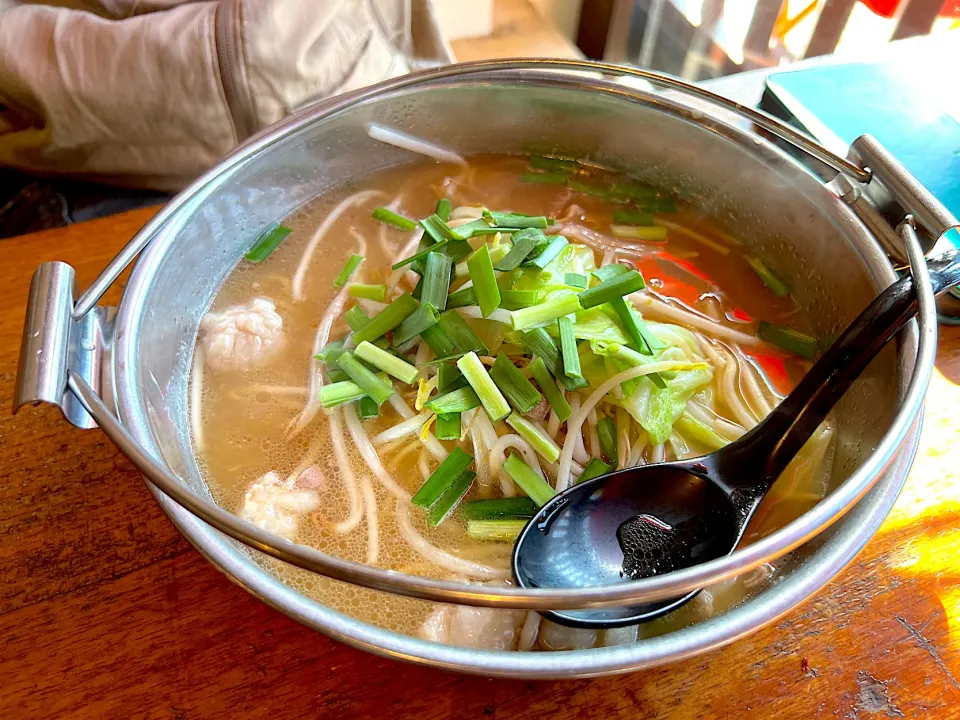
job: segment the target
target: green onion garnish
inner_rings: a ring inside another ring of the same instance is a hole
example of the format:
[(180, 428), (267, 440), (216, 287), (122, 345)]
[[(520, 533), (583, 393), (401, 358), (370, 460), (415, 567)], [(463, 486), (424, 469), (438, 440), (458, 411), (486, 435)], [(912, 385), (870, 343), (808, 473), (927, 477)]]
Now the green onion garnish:
[(608, 415), (597, 422), (596, 428), (600, 443), (601, 450), (603, 455), (609, 462), (615, 462), (618, 456), (617, 441), (617, 433), (614, 421)]
[(395, 299), (385, 308), (371, 319), (370, 323), (353, 334), (354, 341), (358, 344), (364, 341), (372, 341), (397, 327), (408, 317), (418, 309), (419, 303), (409, 294), (405, 293)]
[(520, 519), (527, 519), (536, 515), (537, 507), (533, 501), (525, 497), (514, 497), (512, 498), (497, 498), (476, 500), (465, 503), (461, 506), (460, 511), (464, 518), (468, 520)]
[(483, 214), (483, 218), (488, 224), (498, 228), (546, 228), (550, 224), (548, 220), (545, 216), (533, 216), (520, 214), (493, 212), (484, 210)]
[(411, 256), (400, 261), (392, 266), (392, 269), (395, 270), (405, 266), (424, 259), (429, 253), (437, 252), (442, 248), (446, 246), (450, 241), (444, 238), (423, 250), (418, 252)]
[(539, 302), (540, 298), (539, 292), (530, 290), (501, 290), (501, 307), (510, 310), (515, 310), (520, 309), (534, 305)]
[(369, 419), (379, 417), (379, 405), (368, 396), (365, 396), (360, 398), (358, 404), (360, 417), (363, 419)]
[(588, 276), (576, 273), (565, 273), (564, 280), (565, 285), (582, 289), (586, 289), (589, 284), (589, 280)]
[(514, 330), (523, 330), (548, 323), (558, 318), (581, 310), (581, 303), (578, 299), (589, 290), (578, 295), (572, 293), (560, 296), (537, 305), (511, 312), (511, 322)]
[(496, 385), (475, 353), (471, 352), (457, 360), (457, 365), (461, 372), (478, 396), (491, 421), (495, 423), (505, 418), (511, 411), (510, 406)]
[(436, 437), (441, 440), (459, 440), (461, 432), (461, 412), (454, 412), (440, 415), (437, 415), (436, 426)]
[(558, 324), (563, 370), (565, 376), (572, 378), (578, 378), (582, 376), (576, 339), (574, 333), (573, 324), (569, 318), (565, 316), (558, 318)]
[[(473, 352), (486, 355), (488, 351), (486, 346), (471, 329), (460, 315), (455, 311), (448, 310), (439, 317), (438, 326), (454, 344), (456, 348), (465, 353)], [(443, 355), (452, 355), (452, 351)]]
[(618, 277), (631, 271), (631, 269), (622, 264), (617, 263), (613, 263), (604, 266), (593, 271), (592, 273), (599, 281), (604, 282)]
[(538, 357), (528, 366), (542, 393), (561, 422), (566, 420), (572, 415), (572, 409), (557, 386), (556, 382), (547, 369), (542, 357)]
[(429, 303), (423, 303), (396, 328), (393, 335), (393, 343), (395, 347), (402, 347), (428, 329), (434, 326), (438, 321), (438, 314), (435, 308)]
[(447, 308), (451, 309), (473, 305), (477, 304), (476, 294), (473, 285), (449, 294), (447, 298)]
[(814, 360), (817, 350), (817, 340), (813, 337), (795, 330), (773, 324), (765, 321), (760, 321), (757, 335), (760, 339), (800, 356), (810, 360)]
[(479, 307), (483, 317), (487, 317), (500, 306), (501, 297), (488, 247), (485, 243), (466, 261)]
[(616, 466), (611, 463), (607, 463), (598, 458), (592, 458), (588, 463), (577, 480), (575, 485), (586, 481), (609, 473), (616, 469)]
[(437, 387), (438, 391), (442, 393), (458, 389), (467, 385), (466, 381), (454, 363), (442, 362), (438, 365), (438, 383)]
[(635, 239), (654, 242), (661, 242), (666, 240), (667, 236), (667, 228), (662, 226), (651, 226), (619, 225), (615, 224), (610, 226), (612, 233), (617, 237)]
[(467, 493), (476, 475), (472, 470), (461, 473), (440, 497), (427, 513), (428, 520), (432, 526), (437, 526), (447, 519)]
[(335, 362), (336, 358), (342, 353), (344, 346), (344, 341), (339, 340), (337, 341), (332, 341), (315, 355), (316, 358), (326, 363), (331, 362)]
[(538, 426), (514, 412), (506, 420), (507, 424), (511, 427), (540, 455), (550, 463), (556, 462), (560, 455), (560, 448), (549, 435)]
[(322, 386), (319, 393), (319, 398), (322, 406), (328, 409), (336, 407), (353, 401), (358, 400), (366, 395), (365, 391), (352, 381), (345, 380)]
[(251, 248), (243, 257), (248, 261), (256, 263), (262, 262), (267, 257), (291, 234), (292, 230), (278, 223), (270, 227), (260, 235)]
[(500, 352), (489, 372), (490, 377), (510, 403), (521, 415), (529, 412), (541, 401), (541, 395), (534, 385), (533, 385), (504, 353)]
[(450, 215), (452, 208), (452, 204), (450, 200), (446, 198), (438, 200), (435, 211), (435, 215), (445, 222), (449, 221)]
[(578, 169), (581, 165), (575, 161), (543, 156), (533, 155), (529, 159), (530, 167), (537, 169), (563, 171), (568, 174)]
[(338, 358), (337, 363), (353, 382), (363, 389), (365, 393), (369, 396), (379, 405), (386, 401), (394, 392), (392, 385), (382, 379), (358, 360), (349, 352), (345, 352)]
[(559, 236), (548, 236), (549, 243), (542, 249), (535, 255), (532, 252), (529, 259), (523, 263), (526, 266), (536, 267), (542, 269), (559, 255), (568, 244), (567, 238)]
[(492, 228), (485, 222), (481, 218), (459, 226), (455, 228), (451, 228), (451, 231), (457, 240), (467, 240), (479, 234), (494, 234), (497, 232), (510, 232), (505, 228)]
[(466, 529), (467, 535), (477, 540), (508, 542), (513, 542), (520, 534), (528, 521), (521, 519), (495, 519), (493, 520), (468, 520)]
[(457, 240), (458, 236), (454, 234), (447, 224), (438, 216), (434, 214), (420, 221), (420, 225), (424, 228), (425, 234), (438, 244), (445, 240)]
[(358, 345), (354, 352), (356, 356), (367, 363), (407, 384), (414, 383), (419, 373), (416, 367), (382, 349), (376, 347), (369, 342), (365, 341)]
[(387, 289), (386, 285), (377, 285), (353, 283), (348, 288), (348, 293), (351, 297), (368, 299), (380, 302), (385, 301)]
[(456, 353), (456, 347), (452, 340), (441, 328), (438, 320), (438, 323), (420, 332), (422, 338), (437, 357), (447, 357)]
[(766, 287), (772, 291), (778, 297), (785, 297), (789, 295), (790, 291), (790, 287), (766, 266), (760, 258), (748, 256), (744, 256), (747, 262), (762, 281)]
[(339, 288), (345, 284), (356, 271), (364, 260), (363, 256), (354, 254), (348, 260), (334, 281), (334, 286)]
[(654, 226), (654, 219), (652, 214), (644, 211), (628, 210), (621, 210), (613, 213), (613, 222), (624, 225), (643, 226)]
[(443, 395), (438, 396), (427, 402), (424, 406), (438, 415), (454, 413), (461, 413), (479, 407), (481, 403), (479, 398), (473, 389), (468, 386), (447, 392)]
[(372, 214), (373, 218), (377, 220), (385, 223), (404, 231), (413, 231), (416, 227), (416, 222), (398, 214), (384, 207), (377, 207)]
[(344, 343), (340, 341), (336, 343), (332, 343), (323, 349), (316, 357), (324, 362), (327, 369), (328, 376), (331, 383), (335, 383), (347, 380), (348, 376), (341, 370), (337, 364), (337, 360), (345, 351), (343, 348)]
[(516, 454), (511, 454), (503, 465), (503, 469), (526, 494), (534, 502), (539, 506), (543, 505), (556, 495), (556, 491)]
[(533, 228), (520, 231), (513, 235), (511, 247), (506, 256), (496, 263), (496, 269), (503, 272), (508, 272), (516, 269), (545, 237), (543, 233)]
[(645, 285), (642, 275), (636, 271), (629, 270), (613, 278), (606, 280), (594, 287), (581, 292), (579, 296), (580, 305), (585, 309), (605, 303), (643, 289)]
[(583, 378), (571, 378), (564, 376), (560, 353), (552, 337), (541, 327), (523, 333), (521, 337), (521, 344), (534, 356), (541, 358), (547, 368), (561, 383), (568, 391), (575, 390), (587, 386), (587, 381)]
[(568, 179), (567, 186), (574, 190), (589, 195), (612, 200), (622, 200), (622, 196), (609, 188), (597, 186)]
[(520, 175), (520, 182), (527, 184), (563, 184), (567, 181), (568, 177), (565, 173), (549, 172), (544, 172), (540, 173), (528, 173)]
[(616, 183), (611, 186), (611, 191), (619, 195), (642, 201), (646, 201), (655, 199), (659, 191), (655, 188), (651, 186), (632, 183)]
[(450, 258), (442, 254), (434, 252), (428, 254), (424, 263), (423, 286), (421, 296), (421, 303), (431, 305), (440, 311), (445, 310), (451, 277), (452, 262)]
[(663, 343), (653, 335), (638, 316), (636, 312), (627, 302), (624, 298), (616, 298), (610, 302), (630, 338), (633, 349), (650, 356), (656, 351), (664, 348)]
[(431, 507), (462, 473), (468, 469), (474, 458), (456, 446), (424, 483), (412, 498), (412, 503), (418, 507), (427, 508)]

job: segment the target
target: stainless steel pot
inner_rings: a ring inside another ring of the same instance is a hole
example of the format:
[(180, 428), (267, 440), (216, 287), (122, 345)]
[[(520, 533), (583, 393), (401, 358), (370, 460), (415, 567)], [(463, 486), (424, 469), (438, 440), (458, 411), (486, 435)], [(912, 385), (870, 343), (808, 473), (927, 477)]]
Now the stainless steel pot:
[[(570, 591), (500, 589), (418, 578), (346, 562), (273, 536), (215, 506), (197, 470), (187, 427), (187, 380), (199, 320), (224, 280), (263, 227), (285, 216), (326, 189), (412, 159), (411, 153), (371, 140), (365, 129), (371, 121), (392, 126), (469, 154), (537, 151), (578, 157), (635, 175), (688, 196), (762, 254), (790, 258), (781, 264), (799, 302), (810, 310), (821, 334), (844, 327), (895, 275), (870, 228), (910, 260), (919, 281), (925, 277), (916, 229), (927, 245), (956, 221), (870, 138), (857, 141), (859, 164), (835, 156), (777, 121), (678, 81), (642, 71), (574, 61), (519, 60), (451, 66), (397, 79), (313, 106), (252, 139), (172, 201), (127, 246), (86, 293), (74, 302), (72, 268), (55, 262), (38, 268), (31, 291), (15, 405), (42, 401), (58, 404), (75, 425), (94, 427), (93, 418), (143, 472), (166, 513), (203, 554), (258, 597), (292, 617), (344, 641), (369, 650), (444, 667), (491, 674), (531, 677), (593, 675), (639, 668), (688, 656), (736, 639), (785, 613), (831, 579), (871, 537), (897, 496), (915, 452), (922, 398), (932, 371), (936, 330), (933, 297), (922, 281), (920, 325), (875, 361), (837, 409), (839, 440), (830, 495), (800, 519), (734, 555), (698, 567), (612, 588)], [(741, 573), (799, 548), (793, 569), (781, 582), (733, 610), (689, 628), (627, 646), (562, 653), (496, 653), (440, 646), (379, 629), (332, 611), (277, 581), (239, 544), (210, 525), (257, 550), (338, 579), (413, 596), (479, 605), (537, 608), (586, 607), (669, 597)], [(685, 103), (690, 95), (739, 113), (803, 150), (840, 173), (828, 187), (766, 141)], [(95, 307), (103, 292), (139, 253), (118, 310)], [(602, 74), (629, 75), (680, 91), (679, 99), (609, 81)], [(883, 217), (906, 218), (914, 221), (885, 225)]]

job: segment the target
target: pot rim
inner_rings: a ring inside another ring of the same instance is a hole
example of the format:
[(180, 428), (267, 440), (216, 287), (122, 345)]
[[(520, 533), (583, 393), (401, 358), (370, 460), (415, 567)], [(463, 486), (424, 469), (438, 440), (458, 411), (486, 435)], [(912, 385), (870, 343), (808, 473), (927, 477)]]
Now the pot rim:
[[(149, 245), (131, 275), (118, 315), (114, 365), (118, 410), (123, 423), (139, 443), (155, 452), (137, 386), (136, 359), (139, 343), (137, 327), (142, 300), (152, 277), (151, 272), (174, 236), (164, 232), (183, 210), (201, 201), (225, 174), (281, 139), (307, 125), (382, 94), (442, 81), (469, 84), (478, 75), (483, 79), (503, 77), (507, 82), (550, 81), (601, 92), (613, 92), (629, 101), (657, 106), (679, 117), (723, 134), (727, 139), (761, 155), (765, 161), (802, 170), (796, 162), (769, 143), (730, 124), (658, 94), (570, 75), (524, 72), (527, 67), (543, 68), (558, 65), (563, 69), (602, 70), (612, 66), (566, 61), (504, 61), (453, 66), (406, 76), (322, 102), (252, 139), (189, 187), (140, 232), (131, 244)], [(339, 562), (349, 570), (344, 579), (380, 589), (414, 588), (408, 594), (470, 604), (528, 607), (553, 603), (555, 608), (609, 605), (630, 601), (662, 599), (741, 573), (792, 550), (833, 523), (854, 506), (895, 460), (922, 406), (930, 369), (914, 365), (909, 388), (890, 428), (870, 456), (840, 486), (803, 516), (762, 540), (731, 555), (689, 569), (610, 588), (562, 591), (485, 588), (481, 594), (467, 584), (419, 578), (343, 561)], [(796, 178), (806, 196), (815, 195), (823, 211), (858, 241), (854, 246), (876, 282), (892, 281), (895, 275), (876, 243), (848, 207), (811, 175), (801, 171)], [(640, 595), (636, 589), (641, 585), (648, 591)]]

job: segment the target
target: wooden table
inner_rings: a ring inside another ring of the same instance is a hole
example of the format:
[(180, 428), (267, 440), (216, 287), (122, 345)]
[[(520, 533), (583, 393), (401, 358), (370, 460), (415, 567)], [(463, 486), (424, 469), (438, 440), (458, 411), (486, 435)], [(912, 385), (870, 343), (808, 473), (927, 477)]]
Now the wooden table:
[[(0, 413), (0, 648), (0, 718), (199, 718), (390, 717), (423, 719), (455, 717), (814, 718), (948, 717), (960, 701), (960, 576), (959, 485), (960, 445), (952, 446), (960, 430), (960, 329), (942, 329), (938, 367), (930, 393), (919, 457), (906, 489), (888, 520), (856, 562), (813, 601), (748, 639), (702, 657), (664, 669), (593, 681), (529, 682), (490, 680), (425, 669), (368, 655), (333, 642), (266, 607), (221, 575), (187, 544), (160, 511), (132, 466), (98, 431), (73, 430), (53, 408), (27, 408), (15, 417)], [(0, 242), (0, 284), (7, 300), (0, 309), (0, 406), (10, 407), (28, 281), (37, 263), (58, 258), (76, 266), (78, 285), (83, 289), (151, 213), (137, 212)]]

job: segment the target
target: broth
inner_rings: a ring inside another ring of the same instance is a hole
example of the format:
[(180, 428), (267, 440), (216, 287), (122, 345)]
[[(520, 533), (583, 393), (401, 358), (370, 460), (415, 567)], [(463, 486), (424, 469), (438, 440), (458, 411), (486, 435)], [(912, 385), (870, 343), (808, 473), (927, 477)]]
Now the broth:
[[(210, 311), (217, 313), (267, 297), (282, 320), (282, 333), (267, 362), (245, 370), (222, 365), (219, 345), (197, 352), (194, 373), (193, 437), (202, 473), (218, 503), (239, 514), (253, 483), (269, 473), (294, 481), (304, 494), (271, 516), (282, 530), (290, 512), (305, 511), (293, 523), (293, 536), (299, 542), (352, 561), (369, 562), (374, 544), (377, 566), (424, 576), (502, 582), (507, 573), (483, 573), (475, 568), (506, 569), (512, 543), (472, 540), (459, 513), (432, 528), (419, 508), (404, 509), (356, 451), (344, 422), (353, 405), (316, 415), (296, 428), (307, 402), (317, 326), (339, 293), (332, 283), (352, 253), (365, 256), (352, 282), (388, 284), (393, 262), (409, 254), (410, 234), (372, 219), (372, 208), (386, 205), (413, 219), (431, 215), (439, 198), (450, 197), (454, 208), (474, 206), (561, 219), (559, 233), (575, 243), (616, 245), (615, 255), (641, 270), (654, 305), (638, 308), (656, 331), (672, 333), (668, 323), (694, 317), (715, 343), (698, 338), (714, 376), (696, 396), (710, 414), (708, 421), (732, 435), (767, 412), (805, 373), (809, 361), (759, 341), (738, 348), (729, 331), (753, 338), (759, 320), (805, 330), (803, 314), (790, 297), (777, 297), (748, 263), (737, 242), (691, 205), (676, 201), (676, 211), (657, 215), (668, 226), (665, 242), (650, 243), (610, 238), (612, 214), (623, 207), (604, 197), (559, 184), (522, 182), (529, 160), (518, 157), (471, 157), (468, 170), (429, 161), (393, 169), (319, 197), (283, 222), (293, 232), (263, 263), (240, 262), (216, 297)], [(259, 556), (286, 583), (336, 610), (399, 632), (432, 636), (429, 624), (450, 626), (453, 609), (337, 583)], [(824, 427), (774, 486), (747, 533), (754, 540), (798, 517), (822, 497), (832, 463), (832, 429)], [(768, 581), (769, 569), (717, 586), (688, 606), (640, 628), (641, 636), (664, 632), (735, 604)], [(385, 470), (402, 490), (412, 496), (439, 462), (414, 435), (376, 446)], [(540, 629), (538, 648), (551, 649), (632, 640), (630, 629), (591, 636), (554, 626)], [(675, 433), (665, 444), (647, 445), (637, 459), (644, 462), (702, 454), (711, 448)], [(363, 431), (372, 438), (405, 420), (389, 402), (382, 404), (379, 417), (362, 422)], [(424, 540), (459, 559), (442, 568), (412, 547), (406, 522)], [(596, 188), (625, 179), (600, 169), (578, 169), (578, 181)], [(308, 264), (300, 264), (315, 232), (328, 224), (324, 239)], [(340, 311), (330, 325), (329, 340), (345, 337), (350, 331)], [(498, 323), (488, 320), (471, 324), (478, 335), (495, 336)], [(496, 489), (473, 483), (466, 500), (495, 494)], [(397, 385), (405, 403), (413, 407), (417, 388)], [(480, 617), (488, 635), (491, 615), (499, 611), (462, 609)], [(464, 635), (445, 641), (481, 645), (486, 641)], [(267, 487), (256, 499), (272, 503), (276, 486)], [(584, 445), (595, 450), (596, 439), (586, 431)], [(340, 292), (345, 311), (355, 303)], [(741, 404), (724, 402), (731, 391)], [(636, 445), (643, 438), (636, 427), (633, 436)], [(368, 522), (374, 503), (377, 521)], [(599, 267), (604, 252), (594, 253)], [(468, 437), (463, 446), (474, 454)], [(348, 462), (337, 451), (338, 441)]]

